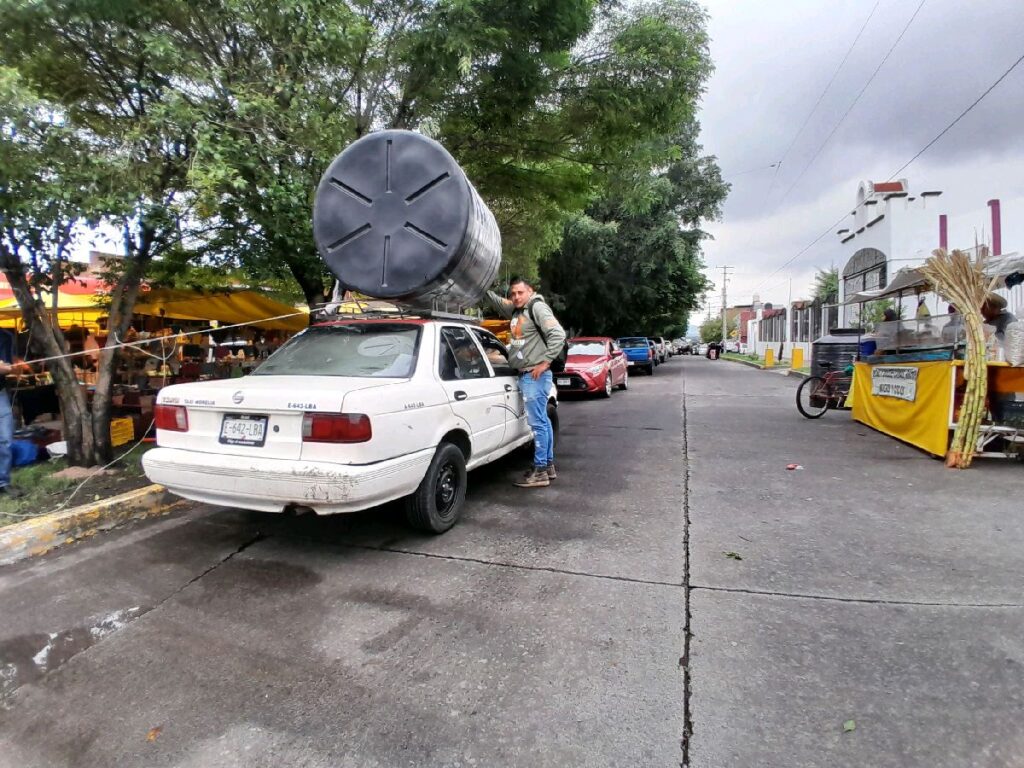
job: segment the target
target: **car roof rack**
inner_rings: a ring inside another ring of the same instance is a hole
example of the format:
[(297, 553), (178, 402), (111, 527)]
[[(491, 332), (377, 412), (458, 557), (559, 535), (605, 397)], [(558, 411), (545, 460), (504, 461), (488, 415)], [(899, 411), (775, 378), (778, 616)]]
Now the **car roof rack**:
[(332, 301), (312, 308), (311, 313), (316, 321), (339, 319), (391, 319), (414, 318), (448, 320), (480, 324), (482, 316), (443, 311), (438, 308), (411, 307), (394, 302), (372, 299), (351, 299), (343, 301)]

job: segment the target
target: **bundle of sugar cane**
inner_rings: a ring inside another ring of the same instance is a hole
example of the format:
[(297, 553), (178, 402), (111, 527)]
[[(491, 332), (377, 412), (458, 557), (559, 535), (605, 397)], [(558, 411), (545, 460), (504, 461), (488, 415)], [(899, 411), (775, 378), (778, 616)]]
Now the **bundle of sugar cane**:
[(980, 247), (974, 260), (964, 251), (955, 250), (949, 253), (942, 249), (936, 249), (920, 270), (932, 283), (937, 292), (956, 306), (963, 319), (967, 342), (964, 371), (966, 388), (951, 446), (946, 457), (947, 467), (966, 468), (970, 466), (977, 445), (980, 426), (984, 413), (988, 382), (982, 308), (996, 281), (983, 273), (989, 249)]

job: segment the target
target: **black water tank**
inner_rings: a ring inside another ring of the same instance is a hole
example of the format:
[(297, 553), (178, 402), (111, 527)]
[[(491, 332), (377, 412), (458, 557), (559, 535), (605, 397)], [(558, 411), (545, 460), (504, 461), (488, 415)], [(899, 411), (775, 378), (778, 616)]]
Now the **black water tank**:
[(846, 368), (857, 359), (859, 348), (859, 339), (863, 333), (863, 329), (853, 328), (833, 328), (825, 335), (812, 342), (811, 349), (810, 374), (822, 376), (828, 369), (822, 366), (822, 362), (832, 362), (831, 370), (838, 370), (841, 374), (840, 384), (843, 391), (848, 391), (850, 383), (852, 377), (842, 373)]
[(345, 149), (329, 166), (317, 188), (313, 216), (314, 238), (321, 256), (344, 285), (372, 297), (429, 306), (433, 300), (464, 306), (476, 304), (497, 275), (501, 256), (500, 234), (493, 216), (452, 156), (437, 142), (412, 131), (388, 130), (364, 136)]

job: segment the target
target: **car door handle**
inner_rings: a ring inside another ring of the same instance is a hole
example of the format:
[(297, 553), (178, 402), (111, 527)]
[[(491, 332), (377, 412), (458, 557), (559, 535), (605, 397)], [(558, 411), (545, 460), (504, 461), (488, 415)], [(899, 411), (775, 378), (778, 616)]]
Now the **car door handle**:
[(462, 401), (466, 400), (468, 396), (466, 392), (462, 391), (456, 391), (454, 394), (454, 399), (457, 401)]
[(504, 388), (506, 392), (510, 392), (513, 390), (513, 386), (510, 384), (506, 384), (505, 383)]

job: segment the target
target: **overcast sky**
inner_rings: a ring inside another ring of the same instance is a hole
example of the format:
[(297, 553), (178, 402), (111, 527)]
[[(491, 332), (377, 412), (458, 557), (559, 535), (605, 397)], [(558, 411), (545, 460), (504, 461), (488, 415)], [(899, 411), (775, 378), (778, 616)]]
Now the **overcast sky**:
[[(841, 266), (835, 229), (789, 267), (771, 275), (855, 205), (859, 180), (884, 181), (918, 152), (1024, 54), (1024, 0), (927, 0), (884, 66), (809, 169), (801, 174), (914, 14), (922, 0), (880, 0), (859, 41), (801, 134), (797, 133), (875, 6), (875, 0), (780, 0), (704, 0), (710, 16), (711, 52), (716, 68), (704, 98), (700, 117), (705, 151), (715, 155), (732, 189), (722, 220), (708, 227), (716, 239), (705, 244), (706, 271), (716, 286), (708, 304), (720, 309), (721, 264), (736, 267), (728, 288), (728, 304), (749, 303), (755, 290), (764, 301), (784, 302), (789, 298), (808, 298), (817, 267)], [(949, 213), (949, 246), (973, 246), (976, 236), (989, 238), (989, 198), (1002, 199), (1003, 251), (1024, 251), (1024, 62), (955, 127), (900, 175), (909, 180), (911, 193), (941, 189), (938, 212)], [(784, 159), (778, 171), (766, 167)]]

